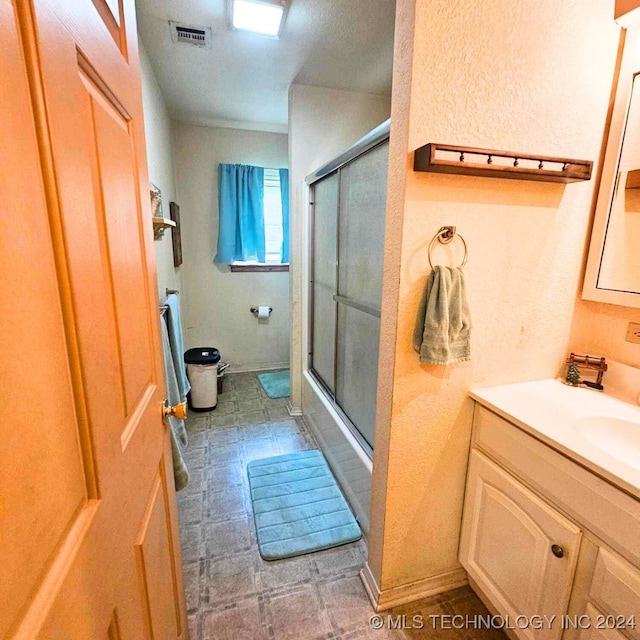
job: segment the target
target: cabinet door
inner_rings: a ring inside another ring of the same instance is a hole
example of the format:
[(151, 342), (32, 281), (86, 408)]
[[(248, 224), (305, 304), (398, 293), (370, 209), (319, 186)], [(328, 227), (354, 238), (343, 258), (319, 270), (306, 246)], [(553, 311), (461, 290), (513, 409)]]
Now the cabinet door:
[[(474, 449), (471, 454), (464, 512), (460, 556), (461, 562), (470, 575), (502, 615), (508, 615), (513, 623), (518, 616), (560, 616), (566, 613), (581, 537), (579, 529), (510, 475)], [(518, 637), (551, 640), (561, 637), (562, 631), (559, 618), (555, 623), (537, 631), (530, 629), (515, 629)]]
[(590, 603), (587, 603), (584, 614), (581, 619), (582, 628), (579, 635), (579, 640), (625, 640), (624, 635), (617, 630), (612, 628), (602, 628), (598, 621), (606, 617)]
[[(636, 625), (640, 625), (640, 570), (627, 562), (616, 554), (604, 547), (599, 547), (593, 575), (589, 590), (589, 595), (605, 613), (628, 620), (635, 616)], [(640, 627), (631, 625), (623, 625), (628, 635), (636, 640), (640, 640)]]

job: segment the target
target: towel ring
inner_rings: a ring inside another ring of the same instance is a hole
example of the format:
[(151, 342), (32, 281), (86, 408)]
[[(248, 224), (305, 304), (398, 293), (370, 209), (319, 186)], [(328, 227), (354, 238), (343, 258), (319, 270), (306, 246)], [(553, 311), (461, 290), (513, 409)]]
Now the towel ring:
[(467, 261), (468, 253), (467, 245), (462, 235), (456, 232), (456, 226), (445, 226), (440, 229), (430, 242), (428, 249), (428, 259), (430, 267), (433, 269), (433, 265), (431, 257), (433, 248), (436, 240), (437, 240), (443, 244), (448, 244), (457, 236), (462, 242), (464, 249), (464, 256), (462, 262), (458, 268), (464, 267)]

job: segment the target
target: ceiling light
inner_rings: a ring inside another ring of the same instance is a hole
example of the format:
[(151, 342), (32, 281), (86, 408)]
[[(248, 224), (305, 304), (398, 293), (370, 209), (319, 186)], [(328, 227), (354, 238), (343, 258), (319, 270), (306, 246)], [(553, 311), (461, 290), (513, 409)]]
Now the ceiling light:
[(280, 33), (284, 19), (286, 4), (279, 0), (232, 0), (232, 25), (235, 29), (253, 32), (263, 35), (274, 37), (278, 37)]

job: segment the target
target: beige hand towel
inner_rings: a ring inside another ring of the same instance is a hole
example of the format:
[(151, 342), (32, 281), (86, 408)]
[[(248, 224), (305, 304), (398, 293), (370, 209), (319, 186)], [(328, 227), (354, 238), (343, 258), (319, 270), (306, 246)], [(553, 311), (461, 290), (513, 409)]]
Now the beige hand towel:
[(470, 359), (470, 330), (471, 326), (463, 270), (458, 267), (435, 266), (428, 278), (418, 313), (413, 338), (414, 349), (420, 354), (420, 361), (425, 363), (443, 365)]

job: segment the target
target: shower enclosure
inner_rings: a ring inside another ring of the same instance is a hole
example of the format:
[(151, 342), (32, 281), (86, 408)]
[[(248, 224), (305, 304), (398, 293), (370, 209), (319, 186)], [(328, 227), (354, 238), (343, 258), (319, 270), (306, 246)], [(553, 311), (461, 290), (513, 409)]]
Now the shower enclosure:
[[(344, 153), (307, 178), (310, 198), (309, 238), (310, 250), (308, 297), (308, 373), (324, 395), (323, 402), (329, 405), (352, 436), (351, 445), (358, 446), (370, 460), (375, 443), (375, 420), (378, 365), (382, 277), (388, 155), (389, 121), (379, 126)], [(326, 440), (328, 426), (316, 426)], [(340, 472), (334, 459), (334, 472)], [(368, 478), (370, 487), (370, 463)]]

